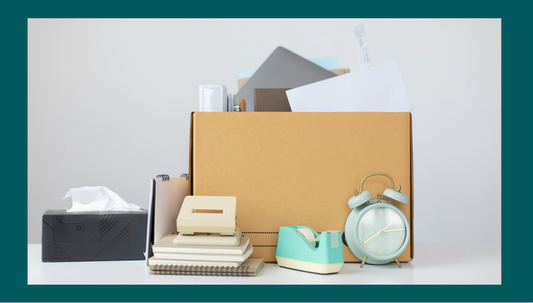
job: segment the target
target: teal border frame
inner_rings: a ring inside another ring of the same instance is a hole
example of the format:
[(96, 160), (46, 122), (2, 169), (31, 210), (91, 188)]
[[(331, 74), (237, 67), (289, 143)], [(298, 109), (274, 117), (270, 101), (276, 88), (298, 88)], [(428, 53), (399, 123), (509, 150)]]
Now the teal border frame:
[[(505, 1), (506, 5), (490, 1), (455, 1), (437, 2), (419, 1), (413, 2), (395, 1), (363, 2), (355, 1), (333, 2), (317, 5), (309, 1), (256, 3), (252, 1), (233, 2), (213, 1), (184, 2), (180, 1), (94, 1), (3, 1), (0, 5), (2, 32), (2, 109), (2, 188), (4, 195), (1, 225), (3, 248), (3, 279), (0, 301), (19, 302), (67, 302), (118, 301), (124, 302), (205, 301), (330, 301), (355, 301), (372, 302), (378, 297), (380, 302), (459, 301), (495, 302), (532, 301), (533, 297), (530, 287), (533, 272), (532, 263), (523, 253), (533, 246), (528, 234), (533, 232), (530, 216), (532, 209), (528, 196), (518, 198), (521, 190), (527, 190), (530, 179), (526, 173), (530, 171), (532, 161), (527, 144), (531, 139), (528, 113), (531, 107), (531, 97), (523, 90), (530, 85), (531, 77), (523, 77), (523, 73), (531, 66), (531, 31), (529, 8), (519, 2)], [(256, 285), (244, 286), (240, 285), (204, 286), (166, 285), (78, 286), (56, 285), (51, 286), (27, 285), (27, 228), (27, 18), (89, 18), (178, 18), (182, 17), (283, 18), (421, 18), (502, 18), (502, 77), (502, 103), (502, 192), (506, 193), (505, 201), (502, 195), (502, 285), (414, 285), (410, 286), (390, 285), (328, 285), (318, 286)], [(517, 208), (513, 197), (527, 200)], [(513, 175), (512, 181), (503, 177)]]

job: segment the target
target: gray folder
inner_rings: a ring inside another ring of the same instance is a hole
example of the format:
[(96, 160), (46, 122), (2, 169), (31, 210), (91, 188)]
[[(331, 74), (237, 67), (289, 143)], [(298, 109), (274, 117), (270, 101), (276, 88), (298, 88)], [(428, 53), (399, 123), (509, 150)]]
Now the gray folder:
[(241, 98), (245, 99), (247, 111), (255, 111), (254, 100), (254, 89), (259, 88), (286, 88), (290, 89), (309, 84), (336, 76), (335, 74), (288, 50), (279, 45), (273, 52), (264, 62), (247, 82), (243, 86), (236, 95), (236, 101)]

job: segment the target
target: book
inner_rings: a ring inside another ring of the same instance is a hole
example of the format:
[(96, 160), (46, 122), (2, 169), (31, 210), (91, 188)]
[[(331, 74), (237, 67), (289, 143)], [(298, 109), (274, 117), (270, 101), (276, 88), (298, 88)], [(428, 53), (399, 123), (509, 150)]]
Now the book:
[(150, 274), (161, 275), (197, 275), (220, 276), (256, 276), (264, 265), (264, 259), (247, 259), (241, 266), (235, 267), (203, 266), (162, 265), (156, 265), (150, 266)]
[(153, 256), (158, 259), (188, 260), (193, 261), (226, 261), (243, 262), (252, 254), (253, 250), (253, 245), (250, 243), (245, 251), (242, 255), (227, 255), (215, 254), (193, 253), (160, 253), (154, 252)]
[(169, 233), (151, 247), (154, 253), (187, 253), (192, 254), (196, 253), (203, 254), (210, 254), (233, 255), (243, 255), (246, 250), (248, 246), (250, 241), (248, 236), (240, 237), (240, 243), (236, 246), (219, 246), (197, 245), (175, 244), (174, 245), (173, 241), (177, 235), (176, 233)]
[(148, 212), (147, 232), (145, 254), (146, 264), (148, 265), (149, 258), (153, 256), (152, 245), (157, 242), (168, 233), (177, 232), (176, 221), (178, 215), (183, 201), (189, 190), (188, 177), (171, 177), (167, 175), (159, 175), (150, 181), (150, 195)]
[(239, 266), (244, 262), (228, 261), (200, 261), (182, 260), (166, 259), (162, 259), (151, 257), (148, 262), (149, 266), (162, 265), (160, 266), (167, 265), (178, 265), (201, 266), (212, 266), (231, 267), (235, 267)]

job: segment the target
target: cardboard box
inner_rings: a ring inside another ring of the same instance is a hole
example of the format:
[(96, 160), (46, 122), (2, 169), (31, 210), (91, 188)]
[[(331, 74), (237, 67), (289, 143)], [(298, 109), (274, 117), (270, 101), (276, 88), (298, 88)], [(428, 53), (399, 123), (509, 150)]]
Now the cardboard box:
[[(414, 252), (413, 245), (413, 204), (411, 122), (411, 113), (381, 113), (361, 112), (329, 113), (273, 112), (224, 113), (194, 112), (191, 119), (190, 182), (192, 195), (237, 196), (237, 225), (244, 235), (248, 235), (254, 246), (253, 258), (264, 258), (266, 262), (274, 262), (279, 227), (290, 225), (308, 226), (319, 232), (329, 230), (344, 230), (345, 221), (350, 211), (346, 201), (353, 195), (353, 189), (359, 190), (362, 178), (371, 173), (383, 172), (392, 176), (396, 186), (401, 185), (403, 193), (409, 197), (409, 204), (394, 203), (403, 211), (410, 223), (411, 233), (410, 243), (399, 259), (402, 263), (412, 260)], [(365, 182), (364, 190), (370, 190), (375, 197), (391, 186), (389, 179), (376, 177)], [(360, 261), (344, 246), (344, 262), (356, 262)]]
[(144, 254), (146, 242), (147, 218), (147, 210), (122, 212), (117, 211), (68, 212), (64, 210), (47, 210), (42, 216), (42, 262), (99, 261), (118, 260), (145, 260)]

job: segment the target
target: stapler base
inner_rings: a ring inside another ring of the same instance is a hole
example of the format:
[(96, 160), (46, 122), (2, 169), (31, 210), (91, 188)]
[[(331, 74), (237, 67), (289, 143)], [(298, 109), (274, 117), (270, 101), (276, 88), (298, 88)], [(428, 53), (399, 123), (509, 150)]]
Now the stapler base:
[(231, 246), (235, 246), (239, 244), (241, 238), (241, 234), (240, 230), (236, 227), (236, 232), (233, 236), (229, 236), (223, 235), (216, 233), (196, 233), (193, 235), (189, 235), (180, 233), (174, 238), (173, 243), (180, 245), (214, 245)]
[(310, 272), (322, 274), (327, 274), (338, 273), (344, 263), (323, 264), (293, 259), (282, 257), (276, 256), (277, 262), (279, 266)]

